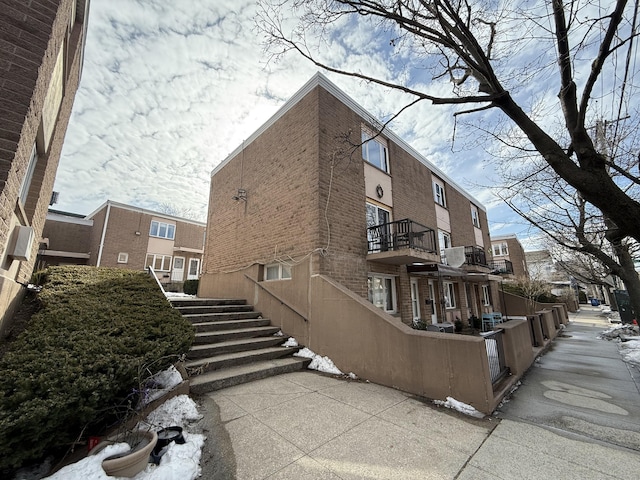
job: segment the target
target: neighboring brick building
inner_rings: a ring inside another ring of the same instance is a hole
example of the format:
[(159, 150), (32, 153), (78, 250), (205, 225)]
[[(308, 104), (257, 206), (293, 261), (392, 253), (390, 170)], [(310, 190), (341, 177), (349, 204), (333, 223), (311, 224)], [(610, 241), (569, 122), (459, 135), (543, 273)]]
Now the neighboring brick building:
[(82, 67), (89, 0), (33, 0), (28, 2), (10, 0), (2, 3), (0, 19), (0, 281), (0, 332), (6, 327), (5, 323), (21, 300), (24, 290), (23, 286), (31, 276), (49, 204), (63, 142)]
[(50, 210), (44, 227), (42, 247), (39, 253), (39, 266), (67, 264), (78, 264), (135, 269), (142, 269), (152, 265), (162, 283), (180, 283), (188, 279), (197, 279), (200, 273), (204, 243), (205, 223), (173, 216), (111, 201), (107, 201), (94, 212), (86, 216)]
[(485, 250), (490, 244), (486, 211), (482, 205), (447, 176), (392, 132), (385, 130), (377, 136), (376, 123), (368, 113), (321, 75), (317, 74), (265, 124), (218, 166), (212, 172), (208, 222), (208, 236), (200, 296), (218, 295), (213, 285), (226, 274), (258, 265), (257, 281), (266, 288), (275, 284), (270, 280), (290, 280), (297, 289), (285, 288), (279, 295), (283, 302), (301, 306), (305, 300), (304, 291), (313, 275), (324, 275), (408, 324), (419, 319), (427, 323), (466, 321), (472, 316), (499, 309), (497, 277), (491, 276)]
[(506, 278), (529, 278), (526, 256), (523, 248), (515, 234), (509, 234), (511, 235), (491, 236), (491, 246), (493, 257), (493, 269), (495, 273), (502, 275)]

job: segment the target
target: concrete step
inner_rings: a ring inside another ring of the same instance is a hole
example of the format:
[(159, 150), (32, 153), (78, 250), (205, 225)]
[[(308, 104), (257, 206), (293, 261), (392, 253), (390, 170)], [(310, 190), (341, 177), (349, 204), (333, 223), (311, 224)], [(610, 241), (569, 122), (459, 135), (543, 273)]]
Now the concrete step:
[(198, 332), (204, 332), (225, 330), (243, 328), (267, 326), (271, 323), (269, 319), (246, 319), (242, 320), (219, 321), (211, 322), (193, 323), (197, 333)]
[(194, 344), (216, 343), (222, 341), (240, 338), (249, 338), (267, 336), (273, 335), (279, 331), (279, 327), (267, 326), (262, 326), (258, 327), (233, 329), (216, 331), (202, 332), (196, 333), (195, 337)]
[(185, 366), (190, 376), (199, 375), (210, 371), (237, 366), (264, 360), (269, 360), (292, 355), (299, 350), (299, 347), (286, 347), (276, 346), (262, 349), (221, 354), (211, 357), (202, 358), (186, 362)]
[(263, 378), (279, 374), (287, 373), (304, 369), (310, 363), (310, 359), (295, 357), (288, 357), (262, 361), (244, 365), (213, 371), (190, 378), (190, 391), (197, 394), (201, 394)]
[(194, 314), (208, 314), (223, 313), (246, 312), (253, 312), (253, 305), (198, 305), (196, 306), (185, 306), (173, 307), (183, 315)]
[(241, 299), (212, 299), (208, 298), (188, 297), (179, 297), (177, 298), (170, 298), (169, 300), (174, 307), (189, 306), (199, 306), (231, 305), (245, 305), (247, 300)]
[(248, 312), (234, 312), (220, 313), (198, 314), (183, 314), (183, 317), (193, 323), (198, 323), (214, 321), (221, 321), (245, 319), (254, 319), (261, 318), (262, 314), (259, 312), (250, 311)]
[(187, 355), (188, 361), (200, 358), (210, 357), (221, 354), (226, 353), (252, 350), (281, 345), (286, 340), (282, 337), (274, 336), (266, 336), (268, 337), (246, 338), (229, 340), (217, 343), (193, 345)]

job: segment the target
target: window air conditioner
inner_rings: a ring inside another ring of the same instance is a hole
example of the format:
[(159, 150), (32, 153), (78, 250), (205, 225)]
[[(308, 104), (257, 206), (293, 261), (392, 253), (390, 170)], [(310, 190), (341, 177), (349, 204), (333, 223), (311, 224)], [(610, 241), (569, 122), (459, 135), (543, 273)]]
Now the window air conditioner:
[(30, 260), (34, 237), (34, 231), (32, 227), (28, 226), (23, 226), (17, 225), (13, 231), (14, 245), (11, 255), (15, 260), (26, 261)]

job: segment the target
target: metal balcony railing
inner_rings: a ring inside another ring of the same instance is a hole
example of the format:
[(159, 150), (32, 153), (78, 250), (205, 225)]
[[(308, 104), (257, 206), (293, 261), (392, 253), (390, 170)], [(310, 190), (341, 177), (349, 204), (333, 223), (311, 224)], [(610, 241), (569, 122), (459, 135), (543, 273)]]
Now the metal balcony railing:
[(414, 249), (436, 254), (437, 250), (436, 234), (434, 230), (409, 219), (405, 219), (373, 226), (367, 228), (368, 248), (368, 253), (377, 253), (387, 251), (393, 251), (405, 249)]
[(498, 260), (492, 262), (490, 266), (492, 273), (501, 274), (513, 274), (514, 272), (513, 267), (513, 263), (508, 260)]
[(469, 265), (482, 266), (489, 267), (486, 259), (486, 255), (484, 250), (478, 247), (472, 246), (465, 246), (465, 258), (466, 256), (465, 264)]

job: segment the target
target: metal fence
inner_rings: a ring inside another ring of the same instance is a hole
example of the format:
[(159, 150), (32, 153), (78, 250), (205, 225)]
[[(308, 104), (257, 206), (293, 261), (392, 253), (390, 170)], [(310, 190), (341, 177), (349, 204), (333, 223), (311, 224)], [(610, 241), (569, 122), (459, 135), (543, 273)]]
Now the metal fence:
[(484, 335), (485, 345), (489, 363), (489, 367), (492, 384), (496, 384), (500, 380), (509, 373), (509, 369), (505, 366), (503, 342), (503, 330), (497, 330)]

